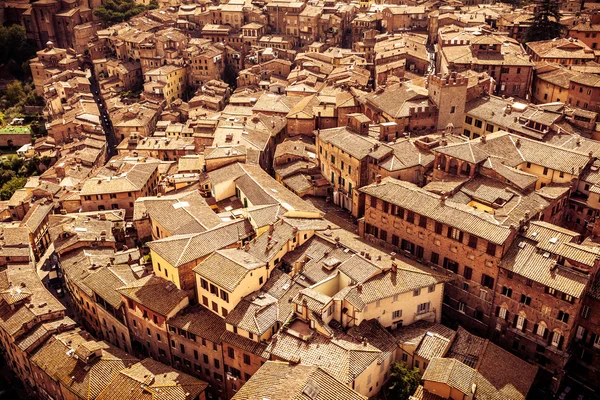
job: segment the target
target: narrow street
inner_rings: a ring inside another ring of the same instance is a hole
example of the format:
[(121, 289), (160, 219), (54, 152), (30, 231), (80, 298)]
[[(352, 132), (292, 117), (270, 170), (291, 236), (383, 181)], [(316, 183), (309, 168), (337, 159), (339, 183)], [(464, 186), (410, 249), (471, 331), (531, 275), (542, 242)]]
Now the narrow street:
[(117, 154), (116, 147), (118, 143), (117, 142), (111, 120), (105, 104), (100, 94), (100, 91), (98, 83), (93, 73), (90, 69), (87, 69), (88, 78), (90, 82), (92, 94), (100, 112), (100, 122), (104, 131), (107, 142), (107, 151), (108, 159)]

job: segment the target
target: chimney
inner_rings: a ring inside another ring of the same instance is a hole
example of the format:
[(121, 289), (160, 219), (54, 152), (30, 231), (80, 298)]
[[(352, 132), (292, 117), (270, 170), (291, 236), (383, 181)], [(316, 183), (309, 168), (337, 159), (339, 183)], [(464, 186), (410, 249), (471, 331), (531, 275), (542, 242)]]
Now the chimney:
[(398, 265), (394, 262), (392, 262), (391, 267), (392, 274), (393, 273), (397, 273), (397, 271)]
[(484, 135), (482, 135), (480, 139), (481, 143), (485, 144), (486, 142), (486, 136)]
[(244, 245), (244, 251), (248, 252), (250, 250), (250, 246), (249, 242), (246, 242)]
[(382, 176), (379, 174), (377, 174), (376, 177), (376, 182), (377, 184), (381, 184), (382, 180)]
[(362, 284), (358, 284), (357, 286), (357, 290), (359, 294), (362, 294), (362, 290), (363, 286)]
[(269, 234), (272, 235), (274, 231), (274, 226), (273, 224), (269, 224)]
[(440, 195), (440, 197), (442, 204), (444, 204), (446, 200), (447, 196), (446, 192), (442, 192)]

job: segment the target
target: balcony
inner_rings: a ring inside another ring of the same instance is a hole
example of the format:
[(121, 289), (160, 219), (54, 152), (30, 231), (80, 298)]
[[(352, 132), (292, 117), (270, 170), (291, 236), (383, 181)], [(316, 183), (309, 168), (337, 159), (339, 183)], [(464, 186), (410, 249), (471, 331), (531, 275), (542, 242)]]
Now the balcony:
[(589, 196), (588, 195), (584, 193), (579, 191), (572, 192), (570, 197), (572, 200), (579, 201), (585, 203), (587, 202)]
[(436, 314), (436, 310), (435, 308), (431, 308), (427, 310), (419, 311), (415, 312), (414, 319), (416, 321), (422, 320), (426, 320), (435, 321)]

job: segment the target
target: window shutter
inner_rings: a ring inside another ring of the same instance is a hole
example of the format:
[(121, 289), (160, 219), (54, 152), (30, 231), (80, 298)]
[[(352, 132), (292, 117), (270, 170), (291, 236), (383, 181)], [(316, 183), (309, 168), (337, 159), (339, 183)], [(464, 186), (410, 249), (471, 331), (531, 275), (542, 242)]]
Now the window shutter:
[(463, 233), (464, 232), (460, 231), (458, 240), (461, 244), (463, 241)]
[(564, 336), (561, 335), (558, 345), (557, 349), (562, 350), (564, 340)]
[(495, 313), (496, 317), (498, 317), (500, 312), (500, 307), (498, 306), (497, 305)]
[(516, 328), (518, 317), (518, 316), (516, 313), (513, 320), (513, 328)]
[(589, 344), (592, 345), (595, 341), (597, 335), (594, 333), (593, 332), (590, 336)]
[(549, 332), (548, 336), (547, 334), (548, 338), (548, 345), (551, 345), (552, 344), (552, 340), (554, 332)]
[(511, 314), (507, 311), (506, 313), (505, 320), (508, 321), (509, 319), (509, 314)]
[(538, 332), (538, 324), (534, 324), (533, 331), (533, 332), (536, 336)]
[(524, 332), (526, 331), (527, 323), (528, 322), (527, 319), (524, 319), (522, 331)]
[(548, 338), (549, 334), (549, 329), (546, 328), (543, 334), (543, 338), (546, 339)]

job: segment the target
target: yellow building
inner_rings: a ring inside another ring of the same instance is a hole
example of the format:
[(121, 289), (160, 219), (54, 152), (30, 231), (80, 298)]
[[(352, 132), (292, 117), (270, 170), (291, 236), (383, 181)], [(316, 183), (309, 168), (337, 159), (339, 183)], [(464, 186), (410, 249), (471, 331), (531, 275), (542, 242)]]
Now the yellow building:
[(182, 97), (187, 85), (187, 81), (186, 68), (182, 66), (171, 65), (167, 65), (149, 71), (144, 74), (145, 79), (144, 88), (144, 92), (154, 96), (157, 96), (165, 99), (168, 104)]

